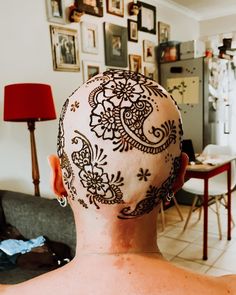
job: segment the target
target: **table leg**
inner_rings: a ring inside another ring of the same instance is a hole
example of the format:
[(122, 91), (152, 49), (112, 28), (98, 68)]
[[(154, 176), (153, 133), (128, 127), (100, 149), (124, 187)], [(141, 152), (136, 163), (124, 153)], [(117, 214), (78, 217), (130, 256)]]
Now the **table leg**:
[(203, 233), (203, 260), (207, 260), (208, 258), (207, 252), (208, 244), (208, 178), (207, 178), (205, 179), (204, 180), (204, 205), (203, 203), (204, 209), (204, 216)]
[(228, 224), (227, 239), (230, 240), (231, 240), (231, 163), (229, 163), (229, 167), (227, 171), (227, 181), (228, 197), (228, 202), (227, 206), (228, 212)]

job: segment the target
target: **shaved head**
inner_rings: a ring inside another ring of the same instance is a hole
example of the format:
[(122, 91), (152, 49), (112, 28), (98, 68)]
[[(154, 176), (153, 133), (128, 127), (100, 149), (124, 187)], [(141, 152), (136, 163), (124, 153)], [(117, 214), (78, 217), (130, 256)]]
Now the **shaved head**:
[(159, 204), (162, 199), (169, 195), (180, 165), (182, 127), (180, 113), (174, 100), (161, 86), (154, 81), (140, 74), (124, 70), (109, 70), (90, 79), (73, 93), (66, 101), (63, 106), (59, 122), (58, 145), (58, 150), (63, 176), (63, 181), (69, 197), (86, 209), (93, 207), (99, 209), (103, 206), (114, 206), (119, 204), (118, 218), (127, 219), (138, 217), (148, 213)]

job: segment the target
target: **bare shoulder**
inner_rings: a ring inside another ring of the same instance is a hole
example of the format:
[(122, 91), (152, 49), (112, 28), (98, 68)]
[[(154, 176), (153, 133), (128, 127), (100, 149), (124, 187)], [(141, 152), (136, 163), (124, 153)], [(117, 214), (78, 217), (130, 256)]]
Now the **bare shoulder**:
[(225, 275), (219, 278), (219, 279), (229, 290), (230, 291), (229, 294), (236, 294), (236, 275)]
[(17, 294), (15, 291), (15, 285), (1, 285), (0, 283), (0, 295), (13, 295)]

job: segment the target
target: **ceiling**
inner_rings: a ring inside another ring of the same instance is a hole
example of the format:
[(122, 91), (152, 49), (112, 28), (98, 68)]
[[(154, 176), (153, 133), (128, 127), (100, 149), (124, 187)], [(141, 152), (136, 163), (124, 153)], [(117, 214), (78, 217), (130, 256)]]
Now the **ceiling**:
[(166, 2), (189, 14), (195, 18), (199, 20), (205, 20), (224, 16), (231, 15), (236, 13), (236, 0), (167, 0), (163, 1)]

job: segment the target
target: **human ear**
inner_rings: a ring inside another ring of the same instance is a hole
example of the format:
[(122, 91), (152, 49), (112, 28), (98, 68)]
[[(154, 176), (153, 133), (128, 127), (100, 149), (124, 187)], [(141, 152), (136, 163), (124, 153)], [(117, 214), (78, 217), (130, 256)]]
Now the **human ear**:
[(63, 196), (67, 196), (67, 193), (63, 183), (62, 176), (62, 172), (61, 170), (59, 158), (55, 155), (51, 155), (48, 157), (48, 161), (51, 168), (51, 182), (52, 188), (55, 194), (60, 197)]
[(182, 153), (181, 156), (181, 162), (179, 171), (176, 179), (172, 187), (172, 191), (175, 193), (179, 190), (180, 190), (184, 183), (184, 178), (186, 170), (187, 164), (188, 166), (189, 159), (186, 153)]

